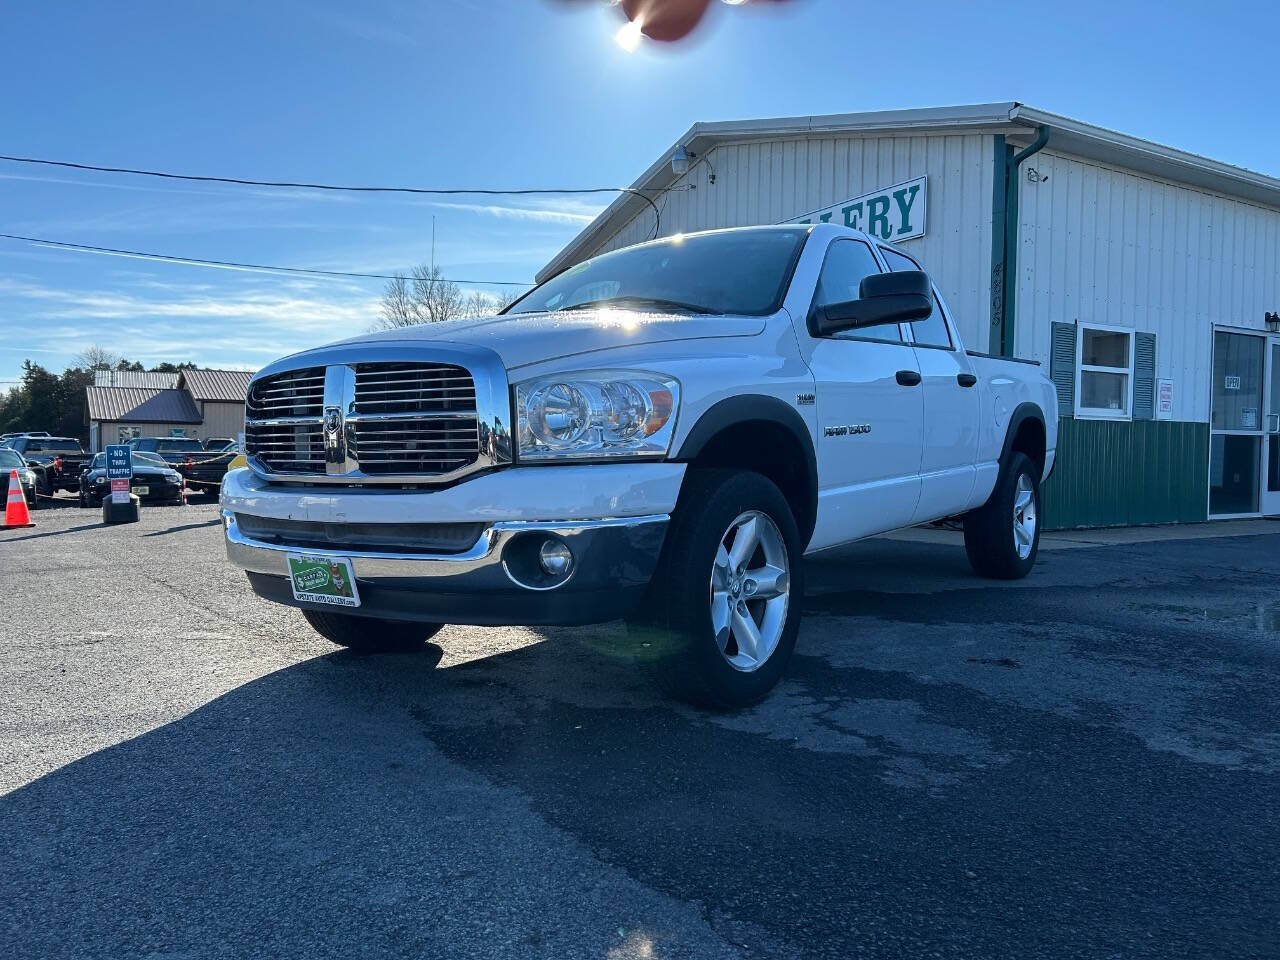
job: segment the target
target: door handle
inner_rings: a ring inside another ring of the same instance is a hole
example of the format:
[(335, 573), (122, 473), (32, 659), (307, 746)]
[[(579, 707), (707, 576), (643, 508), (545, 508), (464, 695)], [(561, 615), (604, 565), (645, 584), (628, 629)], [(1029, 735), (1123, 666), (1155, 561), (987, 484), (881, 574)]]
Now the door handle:
[(914, 386), (921, 384), (922, 378), (919, 372), (912, 370), (899, 370), (895, 376), (896, 381), (899, 385), (906, 386)]
[(978, 378), (974, 375), (970, 373), (959, 373), (956, 378), (958, 383), (961, 387), (973, 387), (977, 382)]

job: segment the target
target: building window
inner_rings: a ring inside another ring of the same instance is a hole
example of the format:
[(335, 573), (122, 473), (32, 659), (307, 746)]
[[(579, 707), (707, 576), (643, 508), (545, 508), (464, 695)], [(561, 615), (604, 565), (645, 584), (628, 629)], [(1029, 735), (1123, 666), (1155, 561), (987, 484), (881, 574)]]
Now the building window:
[(1131, 419), (1132, 411), (1134, 360), (1133, 331), (1129, 329), (1080, 324), (1078, 328), (1077, 353), (1077, 376), (1075, 414), (1082, 418)]

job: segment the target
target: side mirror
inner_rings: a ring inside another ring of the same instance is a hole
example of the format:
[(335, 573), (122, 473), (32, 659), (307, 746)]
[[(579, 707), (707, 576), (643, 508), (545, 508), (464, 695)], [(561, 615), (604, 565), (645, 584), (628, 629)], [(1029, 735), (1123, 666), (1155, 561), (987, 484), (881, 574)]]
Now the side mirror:
[(814, 307), (811, 316), (811, 331), (818, 336), (890, 323), (910, 322), (925, 319), (931, 315), (933, 307), (932, 291), (928, 275), (921, 271), (902, 271), (869, 275), (860, 282), (859, 299)]

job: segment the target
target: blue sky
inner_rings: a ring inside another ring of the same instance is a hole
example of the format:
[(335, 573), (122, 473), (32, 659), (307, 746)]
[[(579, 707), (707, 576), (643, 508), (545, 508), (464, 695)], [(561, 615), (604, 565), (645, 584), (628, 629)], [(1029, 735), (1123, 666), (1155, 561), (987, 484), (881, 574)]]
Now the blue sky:
[[(694, 121), (1017, 100), (1272, 174), (1280, 174), (1280, 128), (1273, 122), (1279, 89), (1270, 43), (1280, 19), (1272, 3), (1079, 3), (1019, 6), (996, 2), (879, 4), (854, 0), (797, 0), (770, 10), (715, 4), (699, 32), (681, 48), (646, 45), (628, 55), (610, 39), (622, 20), (603, 4), (505, 0), (262, 0), (258, 2), (57, 4), (11, 0), (0, 19), (0, 153), (256, 178), (422, 186), (604, 186), (628, 183)], [(527, 281), (608, 199), (367, 197), (169, 183), (0, 163), (0, 232), (197, 257), (376, 272), (406, 268), (430, 257), (432, 215), (436, 217), (436, 260), (452, 277)], [(293, 277), (59, 252), (0, 240), (0, 381), (15, 380), (26, 357), (59, 371), (91, 342), (148, 362), (193, 360), (204, 365), (254, 368), (286, 352), (364, 330), (376, 319), (380, 282)]]

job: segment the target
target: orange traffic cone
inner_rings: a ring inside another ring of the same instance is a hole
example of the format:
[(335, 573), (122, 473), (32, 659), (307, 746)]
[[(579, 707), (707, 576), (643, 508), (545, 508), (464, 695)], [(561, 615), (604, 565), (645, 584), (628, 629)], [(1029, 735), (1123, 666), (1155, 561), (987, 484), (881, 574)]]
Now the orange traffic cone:
[(27, 506), (18, 475), (17, 469), (12, 469), (10, 475), (5, 514), (0, 528), (18, 528), (34, 526)]

